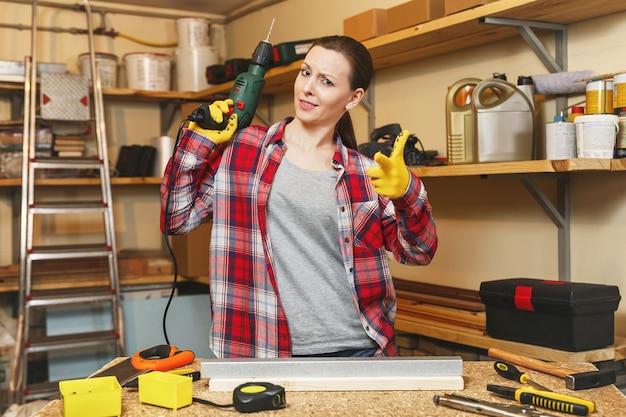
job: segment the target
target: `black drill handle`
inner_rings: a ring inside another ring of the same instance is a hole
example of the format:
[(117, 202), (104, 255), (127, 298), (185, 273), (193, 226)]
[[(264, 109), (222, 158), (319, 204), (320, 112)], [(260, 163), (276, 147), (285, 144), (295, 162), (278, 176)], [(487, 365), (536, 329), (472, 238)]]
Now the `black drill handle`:
[(205, 129), (218, 130), (223, 130), (227, 126), (228, 122), (228, 117), (232, 112), (232, 106), (230, 112), (226, 114), (222, 123), (218, 123), (211, 117), (209, 108), (209, 104), (202, 104), (192, 112), (192, 114), (188, 116), (188, 120), (192, 121), (198, 124), (201, 128)]

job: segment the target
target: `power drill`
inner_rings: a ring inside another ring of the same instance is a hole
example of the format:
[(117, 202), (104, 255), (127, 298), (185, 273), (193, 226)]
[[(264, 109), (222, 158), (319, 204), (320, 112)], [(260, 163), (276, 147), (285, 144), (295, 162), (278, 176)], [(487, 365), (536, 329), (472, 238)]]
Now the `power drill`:
[[(273, 55), (273, 48), (269, 41), (269, 37), (274, 23), (273, 19), (266, 39), (259, 42), (253, 54), (252, 59), (247, 71), (238, 75), (235, 80), (230, 93), (229, 98), (233, 100), (233, 107), (228, 115), (234, 112), (238, 115), (238, 128), (243, 128), (249, 126), (253, 119), (265, 84), (264, 76), (266, 71), (272, 63)], [(210, 129), (219, 130), (226, 127), (228, 120), (224, 120), (222, 123), (218, 124), (211, 118), (209, 109), (207, 104), (202, 104), (187, 118), (194, 122), (204, 129)]]

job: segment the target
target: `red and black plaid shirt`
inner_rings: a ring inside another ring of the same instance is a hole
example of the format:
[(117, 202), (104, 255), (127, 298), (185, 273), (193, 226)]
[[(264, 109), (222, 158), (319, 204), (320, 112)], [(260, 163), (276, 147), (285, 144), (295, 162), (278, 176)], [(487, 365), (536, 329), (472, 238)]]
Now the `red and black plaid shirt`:
[[(168, 233), (183, 234), (192, 230), (208, 219), (213, 218), (210, 255), (210, 286), (212, 315), (210, 345), (217, 357), (287, 357), (291, 355), (291, 343), (287, 322), (281, 305), (274, 274), (274, 261), (267, 226), (267, 203), (275, 173), (284, 155), (283, 132), (285, 125), (292, 119), (288, 118), (269, 127), (253, 126), (240, 130), (227, 144), (217, 145), (198, 132), (186, 129), (173, 159), (167, 166), (161, 189), (162, 202), (161, 227), (164, 232), (164, 209), (169, 195)], [(396, 260), (405, 264), (426, 265), (431, 261), (438, 244), (436, 229), (424, 187), (418, 177), (412, 175), (406, 194), (394, 202), (376, 193), (366, 173), (367, 169), (375, 164), (372, 160), (344, 146), (339, 138), (332, 163), (337, 173), (336, 199), (341, 248), (345, 269), (365, 331), (379, 346), (378, 355), (397, 355), (393, 328), (396, 310), (396, 298), (386, 252), (392, 252)]]

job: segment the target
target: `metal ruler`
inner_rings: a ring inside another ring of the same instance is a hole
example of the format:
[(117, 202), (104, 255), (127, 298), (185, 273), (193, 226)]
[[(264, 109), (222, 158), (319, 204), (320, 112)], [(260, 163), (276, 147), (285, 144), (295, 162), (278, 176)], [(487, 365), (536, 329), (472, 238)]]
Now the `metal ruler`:
[(264, 381), (279, 384), (292, 391), (330, 391), (397, 390), (463, 390), (463, 365), (461, 357), (418, 357), (318, 358), (308, 358), (258, 359), (239, 358), (233, 359), (203, 359), (201, 363), (201, 378), (209, 378), (209, 391), (230, 391), (243, 382)]

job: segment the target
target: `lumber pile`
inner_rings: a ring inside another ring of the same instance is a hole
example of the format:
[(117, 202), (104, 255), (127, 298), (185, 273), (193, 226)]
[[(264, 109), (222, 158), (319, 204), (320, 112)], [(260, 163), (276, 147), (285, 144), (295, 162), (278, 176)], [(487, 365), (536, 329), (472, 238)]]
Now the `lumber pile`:
[(480, 299), (479, 292), (460, 288), (429, 284), (394, 278), (394, 282), (397, 298), (397, 321), (406, 324), (433, 326), (454, 332), (467, 333), (484, 336), (486, 332), (486, 319), (485, 306)]

